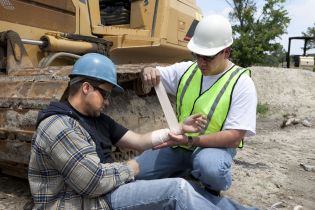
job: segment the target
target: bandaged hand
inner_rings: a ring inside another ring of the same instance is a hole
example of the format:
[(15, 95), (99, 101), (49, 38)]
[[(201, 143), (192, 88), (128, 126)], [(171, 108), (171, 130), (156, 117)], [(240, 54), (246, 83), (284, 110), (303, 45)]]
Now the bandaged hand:
[(164, 128), (166, 129), (161, 129), (153, 131), (151, 135), (152, 144), (154, 148), (154, 149), (158, 149), (171, 146), (188, 143), (187, 142), (187, 137), (183, 134), (186, 133), (193, 133), (200, 132), (205, 127), (207, 122), (206, 117), (201, 114), (195, 114), (190, 116), (180, 125), (181, 129), (181, 132), (177, 133), (178, 132), (171, 132), (170, 129)]
[(166, 128), (165, 129), (161, 129), (153, 131), (151, 135), (151, 138), (153, 147), (161, 144), (165, 142), (169, 139), (169, 136), (170, 130)]
[(163, 143), (160, 144), (153, 147), (153, 149), (160, 149), (168, 147), (181, 145), (186, 144), (187, 144), (187, 136), (183, 134), (175, 134), (171, 132), (168, 135), (169, 138)]
[(206, 117), (204, 115), (200, 114), (194, 114), (185, 119), (185, 120), (181, 125), (182, 133), (194, 133), (199, 132), (203, 129), (205, 128), (207, 121)]

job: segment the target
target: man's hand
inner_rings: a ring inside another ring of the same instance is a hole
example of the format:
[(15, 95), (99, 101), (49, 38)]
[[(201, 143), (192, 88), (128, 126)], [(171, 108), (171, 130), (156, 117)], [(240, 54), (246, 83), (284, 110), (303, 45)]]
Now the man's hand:
[(182, 130), (181, 134), (169, 133), (168, 135), (169, 139), (162, 143), (153, 147), (153, 149), (159, 149), (167, 147), (175, 146), (185, 144), (189, 143), (188, 142), (188, 137), (183, 133), (193, 133), (200, 132), (205, 126), (207, 122), (206, 117), (201, 114), (196, 114), (188, 117), (181, 125), (181, 130)]
[(145, 86), (146, 85), (151, 86), (155, 86), (159, 84), (160, 80), (160, 73), (158, 69), (151, 67), (146, 67), (142, 70), (141, 74), (141, 78)]
[(187, 144), (188, 140), (188, 137), (182, 134), (179, 134), (169, 133), (169, 138), (170, 136), (169, 140), (154, 147), (153, 149), (159, 149), (167, 147), (175, 146), (180, 145)]
[(181, 125), (182, 131), (182, 133), (194, 133), (199, 132), (203, 129), (205, 128), (207, 121), (206, 117), (201, 114), (194, 114), (196, 115), (192, 115), (187, 118), (186, 119)]
[(139, 165), (137, 161), (133, 159), (128, 161), (127, 160), (127, 165), (130, 167), (133, 172), (134, 176), (138, 175), (140, 171)]

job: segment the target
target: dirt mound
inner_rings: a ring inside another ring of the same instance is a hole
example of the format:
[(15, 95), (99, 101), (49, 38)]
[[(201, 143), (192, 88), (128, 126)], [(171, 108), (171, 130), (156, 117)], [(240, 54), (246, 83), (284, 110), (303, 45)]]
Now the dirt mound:
[[(232, 188), (226, 194), (244, 204), (253, 205), (263, 209), (293, 209), (299, 205), (303, 207), (302, 209), (314, 209), (315, 203), (315, 179), (314, 172), (305, 170), (300, 164), (307, 164), (311, 166), (315, 166), (315, 129), (314, 125), (315, 121), (315, 93), (314, 89), (315, 79), (315, 73), (307, 70), (263, 67), (252, 67), (252, 77), (255, 83), (257, 91), (259, 104), (268, 104), (269, 110), (264, 116), (258, 116), (257, 123), (257, 136), (245, 139), (245, 145), (244, 149), (239, 151), (235, 159), (233, 174), (234, 180)], [(301, 119), (307, 119), (309, 123), (310, 127), (303, 126), (303, 123), (292, 124), (289, 126), (281, 128), (284, 119), (283, 115), (289, 114)]]
[(296, 112), (300, 114), (306, 114), (310, 112), (314, 112), (315, 102), (315, 92), (314, 88), (315, 82), (315, 73), (311, 71), (298, 69), (277, 68), (265, 67), (251, 67), (252, 73), (252, 77), (255, 83), (257, 91), (259, 103), (265, 104), (269, 104), (272, 108), (273, 114), (282, 114), (286, 112)]

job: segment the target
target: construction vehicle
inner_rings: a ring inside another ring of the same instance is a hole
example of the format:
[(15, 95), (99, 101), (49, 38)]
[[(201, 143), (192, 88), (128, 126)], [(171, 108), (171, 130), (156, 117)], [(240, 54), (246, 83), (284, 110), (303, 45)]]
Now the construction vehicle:
[(140, 72), (143, 67), (155, 63), (162, 64), (171, 63), (191, 58), (186, 46), (201, 15), (200, 9), (196, 5), (195, 0), (107, 0), (65, 0), (61, 1), (49, 0), (0, 0), (0, 157), (0, 170), (5, 173), (21, 177), (26, 177), (31, 145), (31, 139), (35, 129), (35, 125), (38, 111), (44, 108), (53, 100), (62, 100), (66, 97), (70, 71), (73, 64), (78, 57), (89, 52), (97, 52), (108, 56), (117, 64), (119, 84), (125, 88), (134, 90), (137, 95), (143, 95), (150, 92), (150, 88), (144, 88), (140, 81)]
[[(313, 55), (308, 55), (306, 54), (307, 48), (307, 43), (313, 40), (315, 40), (315, 37), (308, 37), (302, 36), (304, 37), (299, 36), (301, 37), (289, 37), (288, 47), (288, 51), (286, 56), (287, 64), (287, 68), (293, 67), (298, 68), (314, 71), (315, 71), (315, 64), (314, 66), (315, 60), (315, 56)], [(304, 40), (303, 53), (302, 55), (293, 55), (293, 62), (291, 62), (291, 57), (290, 53), (291, 49), (291, 41), (294, 40)]]

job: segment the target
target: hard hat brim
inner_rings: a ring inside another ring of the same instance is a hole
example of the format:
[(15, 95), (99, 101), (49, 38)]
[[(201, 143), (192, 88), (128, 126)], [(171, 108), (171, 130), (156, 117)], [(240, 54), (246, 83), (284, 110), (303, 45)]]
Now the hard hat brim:
[(108, 80), (102, 78), (101, 80), (100, 78), (100, 81), (104, 81), (112, 85), (113, 87), (112, 91), (113, 90), (115, 92), (120, 93), (124, 92), (124, 89), (120, 86), (119, 85)]
[(86, 74), (71, 74), (69, 75), (70, 79), (71, 79), (71, 78), (79, 76), (79, 77), (88, 78), (92, 80), (103, 82), (105, 82), (113, 86), (113, 91), (119, 93), (125, 92), (124, 91), (124, 89), (120, 86), (118, 84), (114, 83), (109, 80), (99, 77), (93, 77)]
[(214, 48), (207, 48), (206, 46), (202, 46), (195, 44), (194, 37), (188, 42), (187, 48), (192, 52), (201, 55), (207, 56), (211, 56), (215, 55), (224, 49), (232, 45), (233, 41), (234, 40), (231, 40), (223, 46), (218, 47)]
[(123, 93), (124, 91), (124, 90), (121, 86), (117, 85), (116, 85), (113, 87), (113, 91), (119, 93)]

